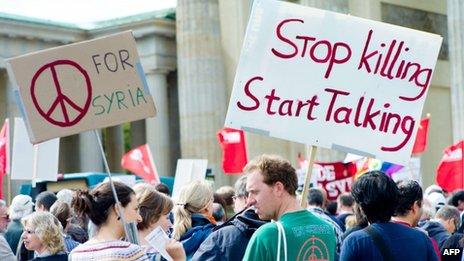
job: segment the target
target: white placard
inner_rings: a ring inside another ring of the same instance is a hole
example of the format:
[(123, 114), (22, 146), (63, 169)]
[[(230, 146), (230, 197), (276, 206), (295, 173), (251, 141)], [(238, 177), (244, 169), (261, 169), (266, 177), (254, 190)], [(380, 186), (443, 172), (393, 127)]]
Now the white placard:
[(421, 170), (420, 165), (421, 167), (421, 161), (420, 157), (411, 157), (410, 162), (398, 171), (392, 174), (391, 175), (392, 179), (396, 182), (403, 180), (414, 180), (418, 182), (422, 185), (422, 177)]
[[(113, 181), (121, 182), (130, 187), (134, 186), (136, 183), (136, 176), (134, 175), (113, 175), (112, 178)], [(103, 181), (104, 182), (108, 182), (110, 178), (106, 177), (105, 178)]]
[(171, 256), (167, 253), (166, 249), (166, 245), (170, 240), (170, 239), (160, 226), (158, 226), (149, 234), (145, 237), (145, 240), (166, 259), (166, 260), (171, 261), (173, 260)]
[[(32, 180), (34, 171), (34, 146), (29, 141), (29, 140), (24, 122), (22, 118), (15, 118), (14, 125), (13, 148), (11, 180)], [(59, 153), (59, 137), (51, 140), (38, 144), (37, 157), (37, 167), (35, 181), (57, 181)]]
[(274, 0), (255, 0), (253, 6), (236, 74), (226, 119), (225, 126), (279, 138), (343, 151), (404, 165), (409, 161), (425, 99), (443, 37), (432, 34), (374, 21)]
[(31, 142), (35, 144), (52, 138), (66, 136), (89, 130), (111, 126), (127, 122), (155, 116), (155, 106), (149, 91), (132, 32), (125, 32), (87, 41), (49, 49), (13, 58), (6, 60), (9, 77), (13, 83), (18, 105), (25, 118)]
[(173, 199), (177, 199), (178, 196), (182, 187), (194, 181), (199, 180), (204, 180), (206, 175), (207, 165), (207, 159), (179, 159), (177, 162), (176, 172), (174, 182), (172, 196)]

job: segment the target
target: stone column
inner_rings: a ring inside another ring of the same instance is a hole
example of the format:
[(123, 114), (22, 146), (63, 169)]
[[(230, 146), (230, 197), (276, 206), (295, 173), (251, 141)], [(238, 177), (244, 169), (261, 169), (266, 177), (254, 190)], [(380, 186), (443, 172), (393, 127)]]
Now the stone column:
[(7, 116), (7, 98), (8, 100), (7, 93), (7, 89), (8, 85), (7, 82), (9, 81), (7, 73), (5, 69), (0, 69), (0, 121), (3, 121)]
[(309, 6), (321, 9), (328, 10), (340, 13), (347, 14), (349, 11), (349, 4), (348, 0), (300, 0), (300, 4), (302, 5)]
[(215, 186), (218, 187), (229, 183), (229, 178), (223, 175), (221, 167), (221, 152), (216, 137), (216, 132), (224, 126), (224, 122), (227, 104), (224, 65), (222, 53), (218, 0), (200, 0), (196, 1), (186, 0), (179, 0), (177, 4), (176, 17), (179, 92), (179, 105), (181, 148), (182, 158), (208, 159), (208, 164), (215, 176)]
[(164, 176), (173, 176), (173, 169), (170, 160), (170, 140), (169, 117), (167, 86), (167, 81), (166, 77), (168, 72), (156, 70), (147, 72), (146, 75), (147, 80), (150, 90), (150, 92), (153, 97), (157, 111), (156, 117), (146, 119), (145, 123), (146, 127), (146, 139), (152, 153), (153, 159), (159, 175)]
[(80, 172), (80, 162), (79, 158), (80, 154), (79, 149), (79, 134), (71, 135), (72, 136), (64, 137), (60, 138), (59, 157), (59, 164), (58, 173), (75, 173)]
[(107, 156), (108, 164), (111, 172), (118, 173), (124, 172), (120, 164), (123, 153), (124, 155), (124, 144), (123, 129), (121, 124), (116, 126), (106, 128), (105, 133), (105, 141), (104, 139), (105, 147), (105, 152)]
[(147, 144), (145, 125), (145, 120), (139, 120), (130, 123), (130, 138), (131, 136), (130, 143), (130, 148), (132, 149), (145, 144), (146, 142)]
[[(79, 148), (80, 170), (82, 172), (107, 172), (104, 168), (102, 156), (99, 147), (98, 142), (96, 138), (93, 130), (89, 131), (79, 133)], [(100, 136), (101, 138), (101, 133), (102, 132), (98, 131)]]
[(459, 0), (448, 0), (447, 3), (448, 37), (449, 41), (449, 51), (451, 74), (451, 106), (453, 134), (453, 139), (455, 142), (464, 138), (464, 93), (463, 89), (464, 81), (464, 16), (464, 2)]

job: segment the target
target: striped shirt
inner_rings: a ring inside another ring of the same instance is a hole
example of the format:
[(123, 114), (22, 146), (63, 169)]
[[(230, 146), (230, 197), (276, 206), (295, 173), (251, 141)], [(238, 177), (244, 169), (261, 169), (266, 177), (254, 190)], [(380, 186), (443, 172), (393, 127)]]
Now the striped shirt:
[(94, 243), (85, 243), (78, 246), (71, 252), (69, 260), (77, 261), (81, 260), (110, 261), (116, 261), (120, 260), (131, 261), (142, 261), (149, 260), (144, 250), (140, 246), (124, 241), (106, 241), (108, 242)]

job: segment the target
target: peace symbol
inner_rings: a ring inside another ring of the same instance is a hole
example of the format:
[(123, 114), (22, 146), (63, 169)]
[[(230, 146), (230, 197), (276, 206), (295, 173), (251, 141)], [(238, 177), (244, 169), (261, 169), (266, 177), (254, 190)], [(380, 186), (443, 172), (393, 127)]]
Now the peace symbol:
[[(80, 65), (73, 61), (69, 60), (57, 60), (41, 67), (34, 75), (31, 82), (30, 90), (33, 103), (38, 112), (44, 119), (53, 124), (62, 127), (69, 127), (78, 123), (85, 115), (89, 109), (92, 95), (92, 88), (89, 75), (87, 73)], [(83, 76), (86, 86), (82, 86), (83, 89), (81, 93), (86, 96), (84, 104), (80, 105), (64, 94), (60, 85), (56, 68), (56, 67), (65, 65), (68, 65), (67, 68), (71, 68), (78, 71)], [(52, 104), (47, 108), (43, 105), (41, 106), (37, 98), (37, 93), (41, 90), (36, 84), (36, 82), (39, 77), (44, 71), (50, 69), (56, 91), (56, 96)], [(60, 110), (65, 120), (58, 120), (53, 118), (52, 115), (56, 110)], [(68, 110), (66, 104), (69, 104), (70, 108), (76, 111), (77, 115), (73, 117), (69, 116), (72, 114)]]

